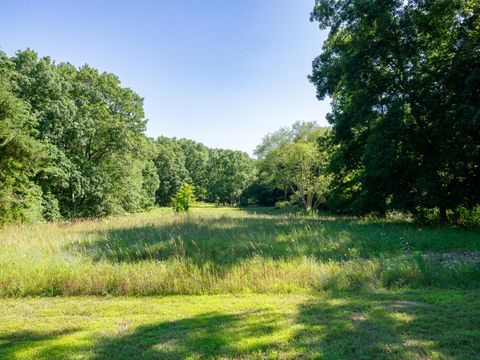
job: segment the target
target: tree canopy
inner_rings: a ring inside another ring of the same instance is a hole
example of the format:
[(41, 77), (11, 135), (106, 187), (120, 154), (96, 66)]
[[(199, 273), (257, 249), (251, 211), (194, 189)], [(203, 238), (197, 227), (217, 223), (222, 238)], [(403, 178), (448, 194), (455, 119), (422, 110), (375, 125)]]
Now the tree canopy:
[(329, 184), (329, 176), (326, 169), (329, 158), (329, 154), (324, 147), (320, 146), (319, 141), (328, 133), (328, 129), (323, 128), (312, 122), (297, 122), (290, 128), (284, 127), (271, 134), (265, 136), (262, 142), (255, 151), (259, 159), (258, 167), (260, 180), (270, 188), (282, 190), (294, 203), (299, 205), (308, 211), (317, 208), (320, 204), (324, 203)]
[(139, 211), (155, 205), (168, 206), (178, 191), (192, 185), (189, 191), (200, 201), (230, 204), (270, 204), (287, 199), (307, 210), (321, 207), (341, 213), (367, 214), (399, 210), (420, 217), (433, 213), (443, 220), (476, 209), (480, 202), (480, 4), (477, 0), (317, 0), (310, 19), (329, 31), (322, 53), (314, 60), (310, 81), (315, 85), (318, 99), (332, 99), (332, 111), (327, 117), (332, 129), (319, 127), (315, 122), (297, 122), (265, 136), (254, 152), (256, 159), (241, 151), (210, 148), (193, 140), (161, 137), (155, 140), (147, 137), (142, 98), (130, 88), (123, 87), (118, 77), (85, 65), (79, 68), (67, 63), (56, 63), (48, 57), (41, 58), (32, 50), (18, 51), (12, 58), (0, 51), (0, 222), (50, 220), (98, 216)]
[(331, 170), (334, 176), (332, 209), (345, 212), (383, 212), (394, 209), (418, 213), (424, 209), (437, 209), (444, 220), (448, 210), (454, 211), (460, 207), (472, 208), (480, 202), (480, 54), (480, 3), (475, 0), (390, 0), (386, 1), (332, 0), (318, 0), (312, 14), (312, 20), (318, 21), (322, 29), (329, 29), (329, 35), (323, 46), (323, 53), (315, 59), (310, 79), (316, 86), (318, 99), (332, 98), (332, 111), (327, 117), (333, 128), (333, 140), (337, 147), (331, 163)]
[(32, 50), (19, 51), (12, 58), (0, 53), (0, 222), (48, 220), (105, 215), (139, 211), (155, 204), (169, 205), (173, 197), (185, 182), (195, 184), (196, 196), (202, 200), (236, 203), (251, 180), (254, 172), (253, 160), (245, 153), (231, 150), (209, 149), (204, 145), (191, 140), (160, 137), (155, 141), (145, 136), (146, 122), (143, 109), (143, 99), (131, 89), (123, 87), (117, 76), (99, 71), (87, 65), (77, 68), (67, 63), (57, 64), (48, 57), (41, 58)]

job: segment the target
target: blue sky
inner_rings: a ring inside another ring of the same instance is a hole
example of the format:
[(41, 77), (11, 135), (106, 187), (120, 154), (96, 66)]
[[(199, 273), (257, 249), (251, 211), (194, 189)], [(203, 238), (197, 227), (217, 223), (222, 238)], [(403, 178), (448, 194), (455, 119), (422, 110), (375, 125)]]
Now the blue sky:
[(39, 1), (1, 0), (0, 5), (0, 49), (12, 56), (18, 49), (32, 48), (42, 56), (50, 56), (58, 62), (67, 61), (79, 67), (86, 63), (101, 70), (114, 73), (120, 77), (123, 86), (131, 87), (144, 98), (145, 112), (148, 119), (147, 134), (153, 138), (161, 135), (191, 138), (212, 147), (239, 149), (251, 153), (264, 135), (298, 120), (315, 121), (326, 126), (325, 114), (330, 110), (329, 101), (319, 102), (315, 97), (315, 89), (307, 80), (312, 61), (320, 52), (326, 33), (319, 30), (317, 24), (309, 22), (309, 15), (315, 0), (218, 0), (72, 1)]

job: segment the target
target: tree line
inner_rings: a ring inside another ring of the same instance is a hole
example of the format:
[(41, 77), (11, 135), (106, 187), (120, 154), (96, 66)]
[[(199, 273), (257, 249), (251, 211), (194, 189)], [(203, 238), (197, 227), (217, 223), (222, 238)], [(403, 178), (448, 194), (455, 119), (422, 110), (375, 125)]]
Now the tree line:
[(209, 148), (201, 143), (186, 139), (169, 138), (161, 136), (154, 142), (157, 151), (154, 161), (160, 181), (156, 194), (156, 203), (165, 206), (170, 204), (171, 199), (184, 183), (193, 184), (195, 188), (195, 196), (198, 200), (213, 203), (234, 205), (240, 203), (243, 193), (254, 179), (256, 174), (254, 161), (247, 153), (237, 150)]
[(154, 140), (146, 137), (142, 98), (130, 89), (122, 87), (117, 76), (86, 66), (77, 68), (67, 63), (57, 64), (47, 57), (41, 59), (33, 50), (20, 51), (11, 58), (0, 52), (0, 222), (65, 219), (139, 211), (155, 205), (167, 205), (184, 184), (192, 185), (198, 200), (215, 203), (255, 205), (297, 205), (308, 211), (320, 208), (336, 213), (361, 215), (373, 213), (381, 216), (392, 210), (407, 213), (418, 219), (457, 220), (468, 217), (480, 217), (480, 3), (475, 0), (318, 0), (310, 17), (330, 32), (321, 53), (314, 61), (310, 81), (315, 85), (318, 99), (331, 98), (332, 112), (326, 117), (332, 127), (323, 128), (312, 122), (298, 122), (266, 136), (255, 150), (256, 160), (243, 152), (224, 149), (212, 149), (192, 140), (161, 137)]
[(131, 89), (122, 87), (119, 79), (114, 74), (102, 73), (87, 65), (77, 68), (67, 63), (57, 64), (48, 57), (41, 58), (32, 50), (19, 51), (12, 58), (0, 52), (0, 222), (51, 220), (98, 216), (139, 211), (155, 205), (168, 205), (171, 198), (183, 183), (196, 184), (198, 198), (205, 201), (234, 204), (239, 202), (242, 193), (255, 175), (254, 160), (244, 152), (224, 149), (212, 149), (191, 140), (160, 137), (154, 141), (145, 135), (146, 123), (143, 108), (143, 99)]

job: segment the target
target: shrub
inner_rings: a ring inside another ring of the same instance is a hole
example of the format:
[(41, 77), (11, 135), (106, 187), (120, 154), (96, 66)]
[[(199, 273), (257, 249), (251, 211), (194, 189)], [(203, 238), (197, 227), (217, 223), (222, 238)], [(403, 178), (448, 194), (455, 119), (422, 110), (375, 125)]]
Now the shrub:
[(275, 208), (286, 208), (292, 206), (291, 202), (288, 200), (280, 200), (275, 203)]
[(194, 185), (191, 185), (187, 183), (184, 183), (179, 190), (171, 200), (172, 202), (172, 206), (175, 212), (188, 212), (190, 208), (196, 200), (195, 195), (195, 189)]
[(44, 219), (48, 221), (57, 221), (62, 219), (61, 213), (60, 213), (58, 200), (55, 197), (51, 192), (46, 192), (48, 193), (43, 194), (42, 203), (43, 211), (42, 211)]

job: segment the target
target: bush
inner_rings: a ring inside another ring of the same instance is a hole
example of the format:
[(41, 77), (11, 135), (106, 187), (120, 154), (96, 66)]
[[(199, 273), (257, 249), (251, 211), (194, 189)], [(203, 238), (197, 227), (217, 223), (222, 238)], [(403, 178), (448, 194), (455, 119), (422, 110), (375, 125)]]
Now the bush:
[(279, 208), (284, 208), (292, 206), (291, 202), (288, 200), (280, 200), (275, 203), (275, 208), (281, 209)]
[(48, 192), (43, 195), (42, 202), (43, 211), (42, 211), (44, 219), (48, 221), (57, 221), (62, 219), (61, 213), (60, 213), (58, 200), (55, 197), (51, 192)]
[(195, 195), (195, 187), (187, 183), (184, 183), (176, 194), (171, 200), (172, 202), (172, 206), (175, 212), (188, 212), (190, 208), (196, 200)]

